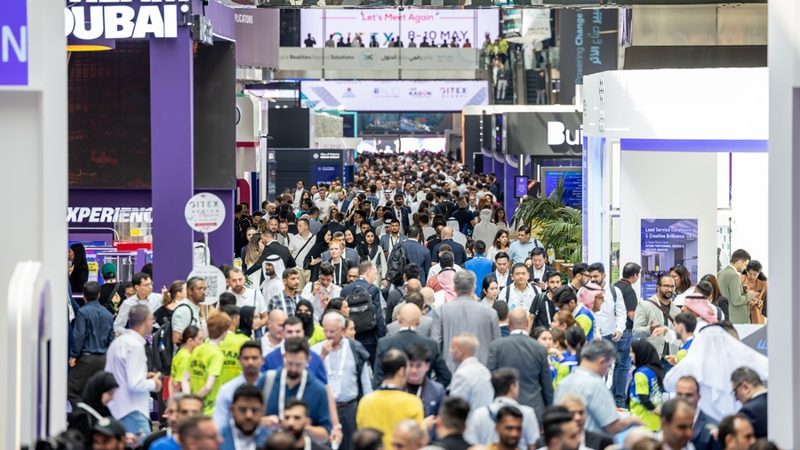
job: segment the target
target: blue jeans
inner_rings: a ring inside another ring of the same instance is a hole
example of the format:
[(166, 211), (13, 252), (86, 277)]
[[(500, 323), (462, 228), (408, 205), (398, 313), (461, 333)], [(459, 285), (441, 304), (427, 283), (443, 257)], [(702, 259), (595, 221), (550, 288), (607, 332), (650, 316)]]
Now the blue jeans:
[(624, 331), (619, 341), (615, 342), (611, 341), (612, 335), (603, 336), (604, 339), (608, 340), (614, 344), (618, 352), (613, 371), (612, 386), (612, 391), (617, 407), (628, 408), (627, 402), (628, 378), (631, 366), (631, 359), (630, 355), (631, 347), (632, 335), (631, 331)]
[(140, 437), (149, 435), (152, 430), (151, 423), (148, 417), (139, 411), (134, 411), (123, 417), (118, 421), (122, 424), (126, 431), (135, 435), (139, 435)]

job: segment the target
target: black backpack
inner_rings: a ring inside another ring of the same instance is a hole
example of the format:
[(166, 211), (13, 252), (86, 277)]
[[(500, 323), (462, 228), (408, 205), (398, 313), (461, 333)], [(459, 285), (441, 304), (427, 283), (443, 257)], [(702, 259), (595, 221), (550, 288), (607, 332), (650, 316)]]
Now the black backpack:
[[(171, 319), (153, 333), (152, 340), (152, 355), (154, 368), (163, 374), (167, 374), (171, 373), (171, 365), (173, 357), (176, 351), (172, 338), (173, 330)], [(191, 307), (187, 304), (181, 304), (176, 307), (173, 314), (182, 306), (188, 307), (190, 311), (190, 326), (195, 320), (194, 313)]]
[(374, 306), (372, 302), (372, 296), (367, 289), (361, 286), (356, 286), (352, 292), (346, 298), (350, 311), (349, 318), (353, 320), (355, 324), (356, 333), (361, 333), (373, 330), (377, 325), (377, 321)]
[(389, 257), (389, 261), (387, 263), (386, 279), (391, 283), (395, 285), (401, 285), (406, 266), (409, 262), (404, 244), (406, 242), (400, 242), (393, 250)]

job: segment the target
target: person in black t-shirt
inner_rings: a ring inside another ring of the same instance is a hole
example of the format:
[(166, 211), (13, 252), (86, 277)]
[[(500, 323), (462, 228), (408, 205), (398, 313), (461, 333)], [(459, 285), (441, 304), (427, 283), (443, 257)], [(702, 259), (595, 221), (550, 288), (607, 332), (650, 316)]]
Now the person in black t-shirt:
[(439, 411), (439, 415), (435, 422), (436, 435), (440, 439), (432, 444), (447, 450), (466, 450), (472, 446), (464, 439), (463, 434), (466, 429), (466, 424), (470, 409), (469, 405), (464, 399), (457, 397), (449, 397), (444, 400)]

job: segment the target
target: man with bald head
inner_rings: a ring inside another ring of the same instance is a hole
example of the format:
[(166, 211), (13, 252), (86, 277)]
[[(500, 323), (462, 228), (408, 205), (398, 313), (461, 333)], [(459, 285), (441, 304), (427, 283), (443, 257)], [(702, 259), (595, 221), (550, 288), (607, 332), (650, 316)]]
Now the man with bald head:
[[(395, 335), (403, 327), (411, 326), (415, 327), (415, 331), (419, 334), (426, 337), (430, 337), (432, 321), (431, 317), (423, 313), (424, 309), (424, 300), (421, 292), (415, 292), (407, 295), (404, 301), (395, 308), (395, 320), (387, 326), (387, 336)], [(409, 308), (410, 314), (414, 316), (419, 316), (418, 324), (414, 325), (409, 322), (411, 319), (407, 313), (404, 326), (399, 319), (401, 308), (408, 304), (416, 305), (419, 310), (419, 314), (413, 309)]]
[(494, 400), (494, 390), (491, 380), (491, 372), (475, 357), (480, 344), (475, 334), (463, 333), (453, 337), (450, 346), (450, 353), (457, 365), (450, 387), (449, 395), (465, 399), (470, 405), (471, 412), (487, 406)]
[(439, 249), (441, 245), (446, 244), (451, 247), (455, 264), (462, 266), (467, 259), (466, 252), (463, 246), (453, 240), (454, 232), (452, 228), (446, 226), (441, 229), (441, 242), (434, 246), (431, 252), (432, 262), (439, 262)]
[(391, 349), (398, 349), (405, 352), (415, 344), (422, 344), (430, 350), (431, 358), (431, 369), (430, 373), (434, 374), (437, 381), (445, 386), (449, 385), (451, 378), (451, 374), (441, 354), (435, 341), (418, 333), (417, 328), (420, 324), (421, 312), (419, 305), (421, 301), (421, 294), (411, 294), (406, 303), (398, 308), (397, 332), (380, 339), (377, 347), (374, 374), (375, 386), (379, 383), (383, 376), (379, 362), (383, 354)]
[(523, 308), (515, 308), (509, 314), (509, 336), (493, 341), (489, 346), (489, 355), (486, 367), (491, 371), (501, 368), (515, 368), (519, 373), (519, 403), (531, 407), (535, 410), (540, 422), (546, 407), (552, 404), (553, 398), (553, 389), (549, 366), (547, 350), (539, 343), (528, 335), (529, 325), (528, 311)]
[(278, 348), (283, 340), (283, 326), (287, 316), (285, 312), (281, 309), (274, 309), (269, 313), (267, 323), (268, 333), (262, 337), (261, 341), (262, 345), (262, 354), (266, 355), (272, 352), (276, 348)]

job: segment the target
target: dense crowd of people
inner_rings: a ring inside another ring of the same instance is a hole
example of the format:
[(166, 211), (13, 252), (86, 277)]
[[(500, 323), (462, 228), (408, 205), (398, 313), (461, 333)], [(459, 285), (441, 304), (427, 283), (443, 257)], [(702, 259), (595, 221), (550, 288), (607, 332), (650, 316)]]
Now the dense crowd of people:
[(71, 308), (69, 376), (70, 432), (88, 448), (334, 450), (490, 449), (604, 450), (609, 447), (642, 450), (768, 449), (766, 359), (740, 342), (733, 324), (764, 322), (767, 285), (760, 266), (744, 249), (733, 252), (728, 268), (694, 281), (686, 267), (678, 264), (659, 276), (656, 296), (641, 300), (634, 289), (642, 270), (635, 262), (625, 264), (616, 283), (602, 263), (564, 265), (549, 260), (547, 249), (527, 224), (510, 224), (501, 203), (503, 192), (494, 174), (476, 175), (457, 162), (422, 153), (413, 157), (362, 155), (354, 179), (346, 187), (339, 182), (308, 186), (300, 182), (254, 212), (245, 203), (235, 208), (236, 254), (223, 266), (228, 288), (209, 308), (204, 279), (179, 280), (155, 294), (151, 272), (136, 273), (130, 283), (117, 283), (114, 265), (102, 266), (103, 285), (74, 276), (82, 247), (71, 249), (70, 283), (82, 291), (82, 305)]

